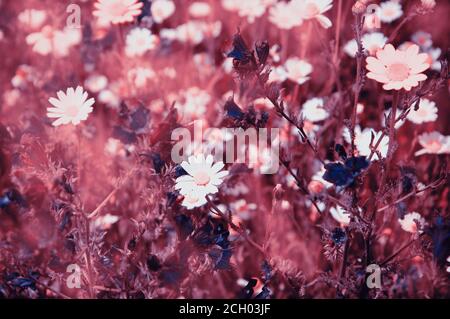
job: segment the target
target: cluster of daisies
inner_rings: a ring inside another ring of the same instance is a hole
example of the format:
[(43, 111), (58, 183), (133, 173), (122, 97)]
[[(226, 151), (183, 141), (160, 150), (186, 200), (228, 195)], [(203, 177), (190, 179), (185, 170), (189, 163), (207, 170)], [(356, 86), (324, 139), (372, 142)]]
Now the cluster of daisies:
[[(213, 164), (213, 158), (211, 154), (206, 157), (202, 154), (198, 154), (195, 156), (190, 156), (187, 161), (183, 161), (180, 165), (186, 173), (176, 179), (175, 189), (179, 190), (180, 194), (184, 196), (182, 205), (190, 209), (204, 205), (207, 201), (207, 196), (218, 192), (218, 186), (223, 182), (223, 178), (228, 175), (228, 171), (222, 170), (224, 167), (224, 163), (219, 161)], [(56, 119), (52, 124), (56, 126), (67, 124), (78, 125), (81, 121), (86, 120), (89, 114), (93, 111), (94, 98), (88, 98), (88, 93), (79, 85), (76, 89), (72, 88), (68, 88), (66, 92), (60, 91), (57, 92), (57, 98), (51, 97), (48, 102), (54, 106), (47, 108), (47, 117)]]
[[(398, 219), (399, 224), (402, 230), (414, 234), (418, 233), (422, 233), (424, 228), (426, 224), (425, 219), (417, 212), (412, 212), (404, 214), (404, 216)], [(351, 221), (351, 216), (350, 212), (346, 211), (346, 209), (338, 205), (330, 208), (330, 213), (334, 220), (339, 223), (342, 228), (349, 225)]]
[(288, 2), (273, 0), (249, 0), (245, 1), (233, 0), (222, 0), (221, 2), (224, 9), (235, 12), (241, 17), (245, 17), (248, 23), (253, 23), (267, 12), (269, 13), (269, 21), (281, 29), (290, 29), (294, 27), (302, 25), (303, 21), (313, 19), (317, 21), (325, 28), (329, 28), (332, 24), (331, 20), (323, 14), (332, 8), (332, 0), (293, 0)]
[[(367, 77), (380, 83), (384, 90), (409, 91), (427, 78), (423, 72), (430, 68), (437, 71), (441, 68), (438, 59), (441, 53), (439, 48), (434, 48), (430, 34), (419, 30), (411, 37), (411, 41), (403, 43), (397, 48), (388, 43), (388, 39), (379, 29), (378, 23), (387, 24), (397, 20), (404, 14), (401, 3), (397, 1), (382, 1), (375, 15), (366, 17), (362, 42), (368, 56), (366, 60)], [(150, 6), (151, 16), (145, 17), (140, 26), (132, 27), (126, 35), (122, 52), (128, 59), (138, 59), (159, 48), (164, 41), (177, 41), (194, 45), (201, 43), (205, 37), (218, 37), (222, 28), (221, 22), (202, 19), (210, 16), (213, 9), (209, 3), (202, 1), (195, 1), (189, 4), (187, 11), (192, 20), (169, 29), (163, 23), (173, 15), (177, 9), (173, 0), (154, 0)], [(333, 6), (333, 0), (292, 0), (287, 2), (272, 0), (221, 0), (222, 8), (247, 19), (249, 24), (266, 14), (269, 21), (280, 29), (287, 30), (300, 26), (309, 20), (327, 29), (333, 24), (325, 15)], [(49, 17), (44, 10), (28, 9), (18, 14), (18, 20), (29, 32), (26, 41), (36, 53), (43, 55), (53, 54), (56, 58), (67, 56), (72, 47), (81, 43), (81, 29), (67, 28), (59, 30), (48, 25)], [(184, 197), (184, 205), (191, 208), (203, 205), (208, 195), (215, 193), (226, 171), (221, 171), (223, 163), (212, 164), (212, 157), (196, 154), (183, 163), (188, 174), (177, 179), (177, 188)], [(76, 125), (87, 119), (93, 108), (94, 98), (89, 98), (82, 86), (57, 92), (57, 97), (48, 99), (52, 107), (47, 109), (48, 117), (54, 119), (53, 125), (57, 126), (70, 123)], [(132, 22), (143, 13), (144, 4), (137, 0), (96, 0), (92, 13), (97, 19), (93, 25), (99, 29)], [(279, 82), (290, 81), (299, 86), (310, 80), (314, 67), (307, 60), (292, 56), (280, 63), (279, 46), (275, 45), (269, 50), (272, 61), (279, 64), (273, 68), (269, 76), (269, 82)], [(213, 99), (207, 91), (195, 86), (170, 95), (183, 120), (189, 121), (203, 117)], [(85, 81), (84, 86), (91, 92), (97, 94), (97, 99), (102, 103), (117, 108), (120, 103), (120, 93), (124, 86), (119, 82), (110, 83), (105, 75), (93, 73)], [(331, 113), (326, 104), (326, 98), (312, 96), (301, 105), (301, 114), (306, 132), (312, 136), (319, 130), (321, 122), (325, 121)], [(133, 91), (143, 89), (158, 76), (175, 79), (176, 71), (168, 66), (158, 74), (149, 64), (141, 63), (128, 69), (126, 77)], [(370, 145), (373, 134), (376, 140), (381, 139), (374, 157), (386, 157), (390, 138), (372, 129), (356, 126), (355, 131), (355, 144), (360, 155), (368, 156), (373, 152)], [(450, 154), (450, 137), (434, 131), (421, 133), (418, 137), (418, 143), (423, 147), (414, 154)], [(416, 109), (412, 108), (406, 119), (415, 124), (434, 122), (438, 116), (438, 109), (435, 102), (422, 97)], [(33, 75), (31, 67), (23, 65), (12, 80), (13, 87), (20, 87), (25, 79)], [(356, 57), (357, 43), (354, 39), (346, 43), (343, 49), (351, 57)], [(195, 53), (194, 60), (203, 69), (208, 64), (207, 57)], [(146, 19), (161, 26), (159, 34), (154, 34), (146, 26)], [(161, 100), (153, 100), (150, 106), (151, 110), (160, 112), (165, 103)], [(223, 65), (224, 72), (232, 72), (231, 59), (226, 59)], [(350, 143), (350, 133), (344, 129), (343, 138)], [(363, 111), (364, 105), (358, 104), (358, 114)], [(396, 128), (400, 127), (404, 121), (397, 121)], [(107, 148), (114, 148), (113, 142)], [(263, 100), (264, 107), (269, 107)], [(340, 222), (347, 219), (340, 218)]]
[[(418, 86), (420, 81), (424, 81), (427, 77), (423, 72), (431, 66), (427, 53), (419, 53), (419, 46), (414, 44), (408, 46), (406, 50), (396, 49), (390, 44), (386, 44), (383, 48), (376, 51), (376, 55), (367, 57), (367, 77), (383, 84), (383, 89), (388, 90), (404, 90), (409, 91), (414, 87)], [(437, 132), (425, 133), (419, 136), (419, 142), (424, 148), (415, 154), (420, 155), (428, 153), (437, 154), (450, 153), (450, 136), (444, 136)], [(426, 99), (422, 99), (419, 103), (418, 110), (414, 109), (408, 114), (407, 119), (414, 123), (419, 124), (426, 122), (434, 122), (437, 118), (437, 110), (435, 103)]]

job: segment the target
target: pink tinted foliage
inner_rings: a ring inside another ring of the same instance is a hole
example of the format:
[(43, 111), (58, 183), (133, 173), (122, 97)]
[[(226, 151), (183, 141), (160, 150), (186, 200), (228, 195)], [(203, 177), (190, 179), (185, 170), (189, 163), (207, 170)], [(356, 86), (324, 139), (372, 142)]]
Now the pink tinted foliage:
[[(367, 1), (291, 0), (206, 1), (152, 0), (111, 0), (80, 1), (79, 21), (62, 1), (0, 1), (0, 111), (0, 298), (430, 298), (449, 298), (450, 235), (448, 162), (450, 151), (450, 91), (447, 60), (450, 4), (445, 1), (418, 1), (385, 2), (378, 28), (364, 20)], [(237, 163), (206, 156), (212, 148), (224, 147), (217, 132), (204, 136), (203, 143), (193, 143), (187, 150), (192, 157), (180, 165), (173, 160), (172, 132), (183, 127), (192, 133), (198, 119), (204, 128), (279, 129), (278, 171), (263, 175), (267, 152), (254, 163)], [(376, 289), (367, 287), (368, 265), (380, 266), (382, 285)]]

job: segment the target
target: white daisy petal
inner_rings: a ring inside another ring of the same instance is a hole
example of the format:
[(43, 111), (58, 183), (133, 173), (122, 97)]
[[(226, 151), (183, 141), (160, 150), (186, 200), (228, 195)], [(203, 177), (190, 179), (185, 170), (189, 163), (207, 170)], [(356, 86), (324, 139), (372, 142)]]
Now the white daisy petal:
[(57, 126), (71, 123), (74, 125), (78, 125), (82, 120), (86, 120), (88, 116), (93, 110), (92, 106), (95, 102), (94, 97), (85, 102), (87, 94), (80, 85), (75, 88), (68, 88), (65, 93), (62, 91), (58, 91), (57, 94), (58, 99), (52, 97), (48, 99), (49, 103), (54, 107), (47, 108), (47, 116), (50, 118), (59, 118), (55, 121), (51, 125)]

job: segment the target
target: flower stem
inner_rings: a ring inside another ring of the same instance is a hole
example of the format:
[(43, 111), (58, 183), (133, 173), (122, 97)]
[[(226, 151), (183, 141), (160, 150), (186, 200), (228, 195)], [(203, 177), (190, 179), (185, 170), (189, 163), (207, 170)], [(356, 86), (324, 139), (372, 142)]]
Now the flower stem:
[(339, 46), (340, 38), (341, 17), (342, 15), (342, 0), (338, 0), (338, 5), (337, 18), (335, 34), (335, 46), (333, 60), (333, 64), (336, 65), (338, 57)]
[(401, 28), (410, 20), (415, 16), (415, 14), (411, 14), (411, 15), (406, 16), (397, 26), (393, 31), (390, 36), (387, 42), (387, 43), (391, 43), (396, 37)]
[(358, 13), (355, 17), (355, 36), (358, 48), (356, 55), (356, 59), (357, 65), (356, 71), (355, 88), (353, 105), (351, 121), (351, 146), (352, 156), (356, 155), (355, 154), (355, 131), (357, 115), (357, 107), (361, 90), (363, 86), (363, 81), (364, 77), (363, 66), (364, 50), (361, 39), (362, 35), (362, 16)]
[(395, 131), (396, 115), (399, 99), (400, 91), (396, 90), (393, 95), (393, 100), (392, 107), (389, 119), (390, 119), (389, 128), (389, 137), (388, 154), (388, 158), (389, 160), (392, 156), (395, 136)]
[(413, 239), (403, 246), (396, 251), (379, 264), (380, 266), (384, 266), (396, 257), (407, 248), (413, 244), (416, 240), (422, 237), (426, 233), (421, 233), (418, 237)]
[(255, 248), (264, 256), (266, 255), (266, 252), (263, 247), (258, 244), (251, 239), (245, 231), (235, 224), (232, 221), (229, 217), (218, 208), (210, 198), (209, 196), (206, 196), (206, 199), (209, 204), (214, 212), (225, 220), (230, 226), (232, 228), (237, 231), (240, 235), (242, 235), (247, 242)]

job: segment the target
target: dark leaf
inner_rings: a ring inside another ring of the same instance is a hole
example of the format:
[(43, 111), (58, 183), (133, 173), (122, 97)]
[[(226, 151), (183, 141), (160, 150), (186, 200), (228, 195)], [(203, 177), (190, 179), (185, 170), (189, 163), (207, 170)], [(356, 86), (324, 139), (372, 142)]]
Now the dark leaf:
[(164, 285), (173, 286), (178, 286), (181, 280), (186, 277), (187, 273), (186, 274), (186, 270), (183, 266), (179, 265), (172, 265), (160, 271), (159, 278), (163, 283)]
[(152, 159), (153, 165), (154, 168), (156, 173), (160, 174), (165, 164), (161, 157), (158, 153), (153, 153), (150, 155)]
[(212, 259), (214, 263), (215, 267), (215, 269), (221, 270), (230, 268), (230, 259), (232, 255), (232, 252), (230, 248), (225, 249), (219, 248), (213, 248), (209, 253), (209, 255)]
[(181, 176), (189, 174), (182, 168), (182, 166), (181, 165), (177, 165), (175, 168), (175, 178), (177, 178)]
[(233, 98), (230, 98), (225, 104), (224, 108), (228, 116), (236, 120), (242, 120), (244, 117), (244, 113), (240, 107), (235, 103)]
[(272, 268), (268, 262), (266, 261), (268, 260), (264, 260), (262, 264), (262, 276), (265, 282), (269, 281), (272, 277)]
[(254, 298), (257, 299), (270, 299), (271, 292), (269, 288), (267, 286), (263, 286), (262, 291)]
[(182, 214), (180, 215), (175, 216), (175, 221), (178, 227), (180, 236), (183, 241), (185, 239), (193, 232), (194, 228), (191, 218), (185, 215)]
[(245, 61), (249, 59), (249, 57), (253, 54), (249, 51), (248, 47), (243, 39), (239, 33), (238, 33), (234, 35), (233, 40), (233, 46), (232, 51), (230, 51), (227, 55), (227, 56), (240, 61)]
[(269, 55), (269, 48), (270, 50), (269, 43), (266, 41), (264, 41), (255, 45), (256, 49), (256, 53), (258, 58), (259, 63), (263, 65), (265, 64)]
[(150, 255), (147, 259), (147, 267), (148, 267), (150, 271), (155, 271), (153, 272), (159, 271), (162, 267), (162, 266), (158, 258), (154, 255)]
[(174, 192), (168, 192), (167, 195), (167, 206), (172, 206), (175, 202), (178, 196), (178, 193)]
[(134, 131), (138, 133), (143, 132), (147, 128), (150, 116), (150, 112), (145, 107), (141, 105), (131, 114), (130, 119), (130, 128)]
[(432, 239), (433, 243), (433, 254), (437, 261), (439, 265), (443, 266), (445, 264), (446, 260), (450, 254), (450, 221), (443, 218), (442, 216), (437, 217), (433, 226), (428, 231)]
[(30, 288), (34, 290), (36, 289), (35, 284), (35, 279), (31, 278), (18, 277), (13, 279), (10, 282), (12, 286), (20, 288)]
[(359, 156), (355, 157), (351, 157), (346, 160), (345, 161), (345, 166), (351, 170), (355, 173), (358, 173), (369, 166), (369, 162), (366, 158), (365, 156)]
[(335, 150), (337, 154), (341, 157), (341, 159), (345, 161), (347, 158), (347, 154), (344, 147), (340, 144), (336, 144), (335, 146)]
[(346, 231), (340, 228), (336, 228), (332, 231), (331, 236), (331, 238), (336, 245), (342, 245), (347, 239)]
[(252, 279), (249, 280), (247, 284), (241, 291), (238, 296), (239, 299), (249, 299), (253, 296), (254, 290), (253, 288), (256, 286), (257, 282), (257, 280), (252, 278)]
[(131, 144), (135, 143), (137, 139), (135, 133), (131, 131), (129, 131), (125, 129), (120, 126), (115, 126), (113, 129), (113, 137), (121, 141), (122, 143), (127, 144)]
[(325, 165), (326, 172), (324, 173), (323, 178), (327, 181), (336, 185), (337, 186), (347, 186), (353, 182), (353, 177), (350, 171), (341, 163), (330, 163)]

